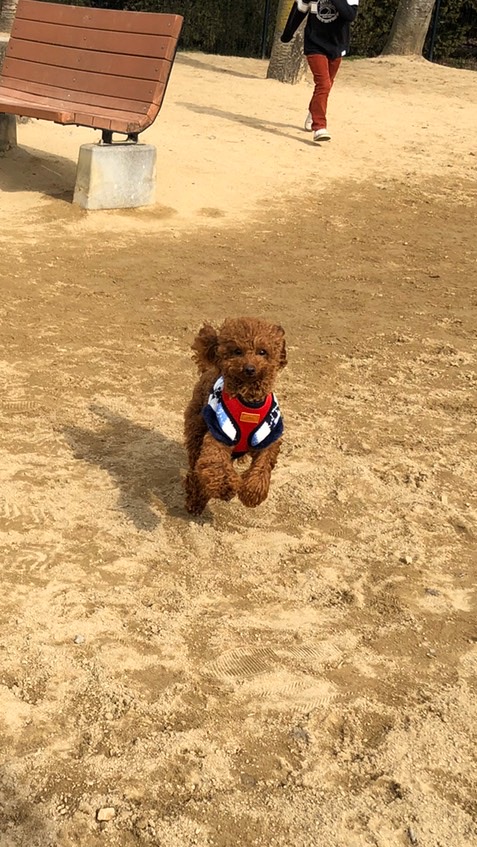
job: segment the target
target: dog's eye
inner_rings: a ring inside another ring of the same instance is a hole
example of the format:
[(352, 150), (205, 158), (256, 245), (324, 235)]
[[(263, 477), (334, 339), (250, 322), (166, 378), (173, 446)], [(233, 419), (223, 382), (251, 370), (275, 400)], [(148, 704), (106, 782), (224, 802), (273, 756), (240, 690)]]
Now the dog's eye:
[(260, 356), (267, 356), (268, 354), (267, 350), (261, 348), (257, 350), (257, 354)]
[(231, 355), (234, 356), (241, 356), (243, 351), (242, 350), (241, 348), (235, 348), (231, 351)]

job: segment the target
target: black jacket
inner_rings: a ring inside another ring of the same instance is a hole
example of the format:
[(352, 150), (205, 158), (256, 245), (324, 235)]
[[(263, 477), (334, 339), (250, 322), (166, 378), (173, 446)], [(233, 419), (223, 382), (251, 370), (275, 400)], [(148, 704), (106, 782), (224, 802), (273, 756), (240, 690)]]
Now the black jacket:
[(304, 55), (325, 54), (330, 60), (346, 55), (349, 47), (350, 31), (350, 23), (356, 18), (359, 0), (315, 0), (295, 0), (281, 38), (284, 43), (291, 41), (301, 22), (307, 17), (304, 36)]

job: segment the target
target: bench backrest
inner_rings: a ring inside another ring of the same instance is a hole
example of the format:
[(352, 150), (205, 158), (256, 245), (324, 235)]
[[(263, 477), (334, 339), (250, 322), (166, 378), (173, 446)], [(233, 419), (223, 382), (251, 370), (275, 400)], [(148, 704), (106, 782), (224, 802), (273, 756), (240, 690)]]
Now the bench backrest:
[(85, 104), (85, 113), (92, 106), (101, 106), (125, 114), (147, 114), (146, 126), (153, 122), (160, 108), (174, 59), (183, 19), (177, 15), (108, 10), (69, 6), (31, 0), (19, 0), (2, 72), (2, 85), (14, 92), (19, 91), (51, 99), (52, 104), (63, 99)]

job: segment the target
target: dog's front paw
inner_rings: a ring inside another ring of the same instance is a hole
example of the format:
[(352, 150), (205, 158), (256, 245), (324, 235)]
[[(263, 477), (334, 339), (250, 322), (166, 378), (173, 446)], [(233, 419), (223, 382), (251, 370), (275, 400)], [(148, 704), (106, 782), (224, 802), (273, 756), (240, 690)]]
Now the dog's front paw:
[(239, 491), (241, 483), (240, 477), (235, 474), (223, 478), (218, 488), (218, 493), (213, 496), (224, 501), (229, 501), (233, 499)]
[(197, 475), (198, 483), (207, 500), (212, 499), (217, 499), (225, 501), (230, 501), (236, 495), (241, 482), (240, 477), (233, 472), (224, 474), (219, 472), (215, 468), (201, 467), (198, 464)]
[(270, 479), (269, 475), (257, 474), (250, 475), (244, 474), (241, 487), (238, 492), (239, 499), (246, 507), (256, 507), (266, 500), (269, 492)]

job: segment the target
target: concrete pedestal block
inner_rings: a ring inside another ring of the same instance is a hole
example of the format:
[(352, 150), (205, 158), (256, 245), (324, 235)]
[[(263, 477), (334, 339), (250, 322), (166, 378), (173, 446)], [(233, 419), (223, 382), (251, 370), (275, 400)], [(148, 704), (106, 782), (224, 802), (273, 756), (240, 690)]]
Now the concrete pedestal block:
[(12, 115), (0, 112), (0, 152), (5, 152), (10, 149), (17, 146), (16, 119), (15, 115)]
[(83, 208), (92, 210), (142, 207), (155, 204), (156, 166), (156, 148), (152, 145), (128, 143), (115, 143), (111, 144), (85, 144), (80, 147), (73, 202)]

